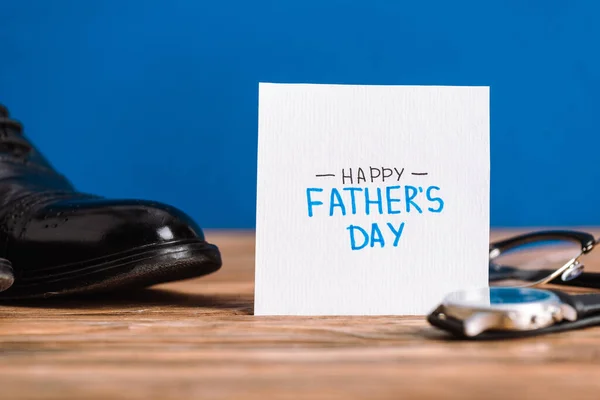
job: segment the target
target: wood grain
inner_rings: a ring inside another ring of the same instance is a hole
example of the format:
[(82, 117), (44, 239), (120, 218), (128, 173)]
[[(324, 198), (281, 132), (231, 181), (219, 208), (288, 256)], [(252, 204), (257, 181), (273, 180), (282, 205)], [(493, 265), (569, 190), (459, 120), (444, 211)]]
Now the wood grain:
[[(427, 325), (423, 318), (375, 317), (253, 317), (252, 312), (253, 290), (254, 236), (252, 232), (208, 232), (209, 239), (220, 246), (225, 262), (223, 269), (212, 276), (119, 295), (3, 305), (0, 309), (0, 399), (167, 399), (197, 398), (212, 399), (314, 398), (335, 399), (412, 399), (431, 398), (458, 399), (559, 398), (598, 399), (600, 392), (600, 327), (551, 336), (504, 342), (475, 343), (447, 340), (445, 336)], [(600, 251), (587, 260), (587, 268), (600, 270)], [(495, 238), (515, 232), (495, 231)]]

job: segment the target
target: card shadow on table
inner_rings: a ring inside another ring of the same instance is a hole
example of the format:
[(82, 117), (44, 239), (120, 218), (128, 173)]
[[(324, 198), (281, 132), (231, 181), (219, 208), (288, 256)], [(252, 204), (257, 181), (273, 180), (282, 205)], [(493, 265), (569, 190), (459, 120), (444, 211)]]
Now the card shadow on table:
[(35, 299), (11, 300), (2, 300), (1, 304), (8, 306), (34, 308), (61, 309), (102, 309), (113, 308), (117, 310), (125, 308), (137, 308), (153, 306), (161, 307), (190, 308), (196, 309), (201, 308), (229, 311), (234, 314), (243, 315), (253, 315), (253, 297), (244, 296), (213, 294), (204, 294), (184, 292), (163, 288), (142, 288), (133, 290), (96, 293), (91, 294), (50, 297)]

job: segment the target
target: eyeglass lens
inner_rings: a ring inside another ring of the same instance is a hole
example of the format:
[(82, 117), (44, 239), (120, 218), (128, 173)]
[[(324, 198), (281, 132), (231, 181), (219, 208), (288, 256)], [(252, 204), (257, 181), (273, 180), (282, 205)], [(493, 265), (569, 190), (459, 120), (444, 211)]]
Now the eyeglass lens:
[(532, 282), (543, 279), (582, 254), (581, 244), (571, 240), (556, 239), (548, 240), (540, 240), (520, 245), (505, 251), (497, 257), (493, 257), (490, 261), (490, 285), (495, 286), (505, 286), (518, 285)]

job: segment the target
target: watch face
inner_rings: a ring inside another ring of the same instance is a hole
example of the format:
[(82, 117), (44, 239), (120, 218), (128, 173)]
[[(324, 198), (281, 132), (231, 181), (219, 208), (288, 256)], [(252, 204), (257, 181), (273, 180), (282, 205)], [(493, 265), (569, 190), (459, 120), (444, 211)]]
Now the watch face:
[(480, 289), (456, 292), (451, 294), (445, 299), (445, 303), (465, 307), (489, 308), (500, 307), (507, 305), (519, 305), (533, 303), (538, 303), (557, 299), (556, 295), (549, 291), (529, 288), (505, 287), (492, 287)]

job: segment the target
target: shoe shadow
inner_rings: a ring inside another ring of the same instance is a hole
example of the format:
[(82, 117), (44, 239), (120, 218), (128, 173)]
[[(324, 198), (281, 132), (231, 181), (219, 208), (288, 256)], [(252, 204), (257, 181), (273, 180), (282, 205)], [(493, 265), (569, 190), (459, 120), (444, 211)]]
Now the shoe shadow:
[(51, 297), (40, 299), (16, 300), (3, 300), (1, 304), (17, 307), (55, 309), (75, 309), (112, 310), (116, 312), (135, 308), (158, 307), (169, 310), (174, 310), (186, 308), (205, 308), (210, 313), (222, 311), (235, 315), (253, 315), (253, 302), (251, 297), (226, 295), (206, 295), (173, 291), (165, 289), (151, 288), (146, 288), (121, 292), (109, 292), (81, 295), (74, 295), (62, 297)]

